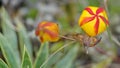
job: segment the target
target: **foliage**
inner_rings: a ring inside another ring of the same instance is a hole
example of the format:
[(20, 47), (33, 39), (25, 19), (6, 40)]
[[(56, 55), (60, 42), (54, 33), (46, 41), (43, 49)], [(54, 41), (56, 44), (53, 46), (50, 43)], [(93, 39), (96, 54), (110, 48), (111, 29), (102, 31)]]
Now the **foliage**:
[[(33, 42), (37, 40), (36, 39), (35, 35), (32, 30), (30, 32), (26, 26), (26, 22), (20, 19), (24, 18), (28, 20), (34, 20), (38, 19), (38, 18), (42, 19), (43, 18), (39, 17), (39, 13), (43, 16), (46, 15), (41, 13), (45, 12), (47, 14), (48, 9), (48, 7), (46, 12), (44, 11), (39, 12), (39, 10), (40, 9), (34, 8), (32, 7), (28, 13), (20, 17), (19, 18), (19, 14), (15, 13), (12, 15), (16, 17), (13, 17), (11, 16), (9, 11), (4, 8), (6, 7), (1, 7), (0, 10), (0, 68), (88, 68), (86, 67), (94, 68), (106, 68), (112, 66), (112, 65), (114, 62), (112, 61), (119, 62), (115, 59), (119, 59), (118, 55), (117, 50), (119, 50), (117, 45), (119, 45), (119, 42), (114, 38), (112, 34), (108, 34), (106, 33), (107, 31), (103, 34), (102, 35), (101, 34), (102, 38), (101, 42), (94, 47), (89, 48), (87, 49), (88, 53), (89, 54), (87, 54), (83, 45), (79, 43), (70, 40), (66, 40), (62, 38), (57, 42), (53, 43), (47, 43), (49, 42), (42, 43), (38, 42), (39, 44)], [(64, 13), (48, 13), (48, 15), (52, 15), (50, 14), (57, 15), (53, 17), (57, 20), (57, 21), (59, 25), (61, 32), (60, 30), (61, 35), (67, 34), (66, 35), (66, 36), (72, 33), (84, 33), (79, 27), (77, 21), (76, 23), (77, 15), (80, 15), (82, 10), (87, 6), (89, 5), (94, 6), (99, 6), (103, 4), (103, 2), (98, 0), (78, 0), (78, 2), (70, 1), (70, 3), (64, 4), (59, 8), (57, 9), (63, 9), (60, 11), (64, 11)], [(113, 14), (120, 15), (118, 14), (120, 10), (118, 8), (120, 4), (116, 4), (116, 2), (112, 2), (115, 0), (112, 0), (106, 3), (108, 3), (108, 9), (106, 9), (108, 14), (109, 14), (110, 24), (113, 24), (110, 22), (112, 21), (113, 23), (116, 21), (116, 17), (114, 20), (115, 15)], [(36, 25), (35, 20), (32, 24), (32, 25), (35, 24)], [(34, 1), (30, 0), (35, 3), (37, 2), (37, 0)], [(31, 24), (31, 23), (27, 24), (29, 27)], [(108, 31), (110, 32), (111, 29), (110, 27)], [(109, 38), (109, 36), (112, 40), (112, 42)], [(111, 3), (115, 3), (115, 5), (114, 5)], [(101, 6), (104, 7), (105, 5)], [(113, 25), (109, 26), (111, 27)], [(117, 43), (117, 44), (114, 43), (118, 42)], [(30, 7), (31, 3), (29, 6)], [(31, 34), (32, 32), (32, 36)], [(34, 36), (34, 40), (33, 38)]]

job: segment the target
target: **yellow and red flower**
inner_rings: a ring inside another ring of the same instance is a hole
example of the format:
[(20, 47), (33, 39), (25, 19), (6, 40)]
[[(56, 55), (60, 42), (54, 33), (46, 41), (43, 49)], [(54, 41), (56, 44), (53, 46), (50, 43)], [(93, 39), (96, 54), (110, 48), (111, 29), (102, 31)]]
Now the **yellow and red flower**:
[(45, 21), (41, 22), (40, 22), (37, 27), (35, 32), (36, 36), (39, 36), (39, 38), (42, 43), (47, 41), (52, 42), (58, 41), (59, 39), (59, 29), (57, 23)]
[(79, 24), (82, 29), (90, 36), (95, 36), (105, 31), (107, 27), (109, 24), (107, 15), (104, 9), (100, 7), (96, 7), (90, 6), (86, 8), (85, 8), (81, 15), (79, 19)]

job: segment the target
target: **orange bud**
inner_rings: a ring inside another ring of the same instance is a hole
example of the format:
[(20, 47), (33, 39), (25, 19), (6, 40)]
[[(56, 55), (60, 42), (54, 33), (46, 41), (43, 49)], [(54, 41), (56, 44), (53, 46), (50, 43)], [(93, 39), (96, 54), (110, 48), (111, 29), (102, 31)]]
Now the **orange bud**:
[(90, 6), (89, 7), (85, 8), (82, 13), (79, 19), (79, 26), (90, 36), (95, 36), (105, 31), (107, 27), (107, 25), (109, 25), (108, 19), (106, 13), (104, 9), (100, 7), (96, 7)]
[(57, 24), (53, 22), (42, 21), (44, 22), (40, 22), (37, 27), (35, 32), (36, 36), (39, 36), (39, 38), (42, 43), (47, 41), (52, 42), (58, 41), (59, 39), (59, 35), (58, 37), (59, 33), (59, 29)]

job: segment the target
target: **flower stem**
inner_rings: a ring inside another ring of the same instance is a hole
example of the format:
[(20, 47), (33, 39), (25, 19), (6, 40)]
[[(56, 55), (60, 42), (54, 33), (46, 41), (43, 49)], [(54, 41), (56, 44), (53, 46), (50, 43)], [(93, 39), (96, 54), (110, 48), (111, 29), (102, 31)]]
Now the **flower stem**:
[(65, 39), (67, 39), (72, 41), (76, 41), (76, 39), (71, 38), (61, 35), (58, 36)]

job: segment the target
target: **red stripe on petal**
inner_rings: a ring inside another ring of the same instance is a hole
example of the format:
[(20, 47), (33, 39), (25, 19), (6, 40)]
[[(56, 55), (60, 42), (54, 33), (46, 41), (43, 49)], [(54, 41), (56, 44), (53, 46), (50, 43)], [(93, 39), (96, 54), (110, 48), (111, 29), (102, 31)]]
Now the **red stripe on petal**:
[(43, 27), (50, 26), (54, 24), (52, 23), (49, 22), (45, 23), (42, 25), (40, 26)]
[(85, 10), (86, 10), (90, 13), (88, 14), (95, 15), (91, 9), (89, 8), (85, 8)]
[(35, 35), (38, 36), (39, 34), (39, 32), (38, 27), (35, 31)]
[(81, 22), (80, 26), (81, 26), (95, 19), (95, 16), (91, 17), (85, 17)]
[(52, 30), (44, 29), (44, 33), (45, 32), (49, 35), (50, 35), (51, 38), (57, 37), (59, 35), (57, 34), (56, 33), (51, 31)]
[(103, 12), (103, 7), (102, 9), (101, 7), (97, 9), (96, 14), (100, 14), (99, 13)]
[(109, 21), (104, 17), (102, 16), (98, 16), (108, 25), (109, 25)]
[(44, 41), (43, 37), (39, 37), (41, 42), (45, 42)]
[(99, 23), (99, 19), (100, 18), (96, 17), (96, 22), (94, 27), (95, 29), (95, 33), (97, 34), (98, 33)]

